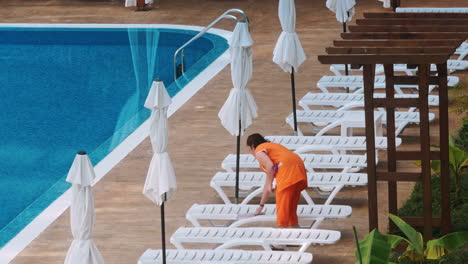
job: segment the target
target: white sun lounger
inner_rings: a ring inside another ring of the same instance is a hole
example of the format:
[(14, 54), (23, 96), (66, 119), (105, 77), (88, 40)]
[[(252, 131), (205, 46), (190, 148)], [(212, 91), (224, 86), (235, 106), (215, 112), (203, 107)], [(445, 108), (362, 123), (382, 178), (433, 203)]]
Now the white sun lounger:
[(421, 13), (468, 13), (468, 8), (466, 7), (452, 7), (448, 8), (442, 7), (420, 7), (400, 8), (400, 7), (396, 9), (396, 12), (400, 12)]
[[(277, 220), (276, 213), (276, 208), (275, 204), (267, 204), (265, 205), (261, 215), (255, 216), (254, 214), (258, 208), (258, 205), (234, 204), (193, 204), (186, 214), (186, 219), (192, 223), (196, 227), (201, 227), (199, 220), (207, 220), (213, 224), (213, 221), (230, 221), (229, 227), (238, 227), (242, 225), (260, 222), (274, 222)], [(350, 216), (352, 212), (352, 208), (350, 206), (340, 205), (299, 205), (297, 209), (297, 215), (300, 223), (309, 222), (313, 223), (309, 228), (316, 229), (324, 219), (333, 219), (346, 218)]]
[[(313, 172), (315, 168), (316, 169), (339, 169), (343, 172), (353, 172), (358, 171), (363, 168), (367, 166), (367, 160), (366, 155), (344, 155), (322, 154), (298, 154), (304, 161), (304, 165), (309, 172)], [(257, 161), (253, 155), (249, 154), (240, 154), (240, 168), (245, 169), (258, 169), (259, 165)], [(236, 167), (236, 154), (230, 154), (222, 161), (222, 168), (229, 172), (233, 172)]]
[[(460, 71), (464, 70), (468, 68), (468, 61), (464, 61), (463, 59), (458, 59), (454, 60), (447, 60), (447, 69), (450, 74), (456, 71)], [(408, 69), (406, 64), (394, 64), (394, 72), (404, 72), (408, 75), (415, 75), (417, 69)], [(330, 70), (337, 76), (344, 76), (342, 74), (345, 70), (345, 64), (333, 64), (330, 66)], [(379, 63), (376, 67), (375, 73), (378, 74), (384, 73), (384, 67)], [(401, 85), (404, 88), (417, 88), (416, 85)], [(358, 69), (351, 69), (350, 65), (347, 66), (350, 71), (362, 71), (362, 67)], [(436, 65), (432, 64), (431, 67), (431, 71), (437, 71)], [(395, 85), (396, 88), (400, 86), (400, 85)], [(449, 78), (456, 76), (448, 76)], [(431, 90), (434, 88), (430, 86)], [(376, 75), (379, 76), (385, 76), (383, 75)], [(351, 74), (347, 76), (352, 76)], [(466, 55), (466, 49), (465, 52)], [(375, 88), (381, 88), (380, 87)], [(451, 86), (453, 85), (448, 85)]]
[[(362, 136), (351, 137), (343, 136), (266, 136), (265, 138), (272, 142), (280, 144), (291, 150), (294, 150), (298, 153), (304, 153), (310, 151), (329, 151), (333, 154), (344, 154), (345, 151), (362, 151), (366, 150), (366, 137)], [(375, 141), (375, 145), (377, 149), (387, 149), (387, 137), (376, 136)], [(396, 138), (396, 148), (400, 145), (402, 141), (401, 138)]]
[[(308, 106), (331, 106), (339, 108), (342, 110), (356, 108), (360, 107), (364, 107), (364, 94), (358, 93), (313, 93), (309, 92), (299, 101), (299, 105), (305, 110), (311, 110)], [(429, 95), (428, 101), (430, 106), (439, 106), (439, 97), (435, 95)], [(420, 96), (417, 94), (395, 94), (395, 98), (417, 98)], [(385, 98), (385, 93), (374, 93), (374, 98)]]
[[(363, 110), (349, 111), (323, 110), (297, 110), (297, 123), (305, 123), (312, 124), (316, 126), (324, 127), (315, 135), (317, 136), (321, 136), (330, 130), (336, 127), (341, 127), (341, 136), (350, 136), (353, 134), (348, 134), (348, 128), (365, 128), (365, 119)], [(405, 127), (411, 123), (418, 124), (420, 121), (419, 112), (405, 112), (395, 111), (395, 122), (396, 130), (395, 134), (398, 135), (402, 132)], [(386, 115), (383, 110), (374, 112), (374, 116), (377, 120), (380, 115), (382, 119), (382, 123), (386, 124)], [(286, 122), (293, 128), (292, 113), (286, 118)], [(434, 113), (429, 113), (429, 120), (432, 121), (435, 117)], [(298, 127), (298, 134), (303, 136), (302, 132)], [(318, 130), (312, 126), (312, 130)], [(379, 133), (376, 134), (378, 137)]]
[[(448, 60), (447, 63), (447, 69), (449, 73), (452, 73), (456, 71), (462, 71), (468, 69), (468, 61), (462, 60), (457, 60)], [(405, 64), (398, 64), (393, 67), (396, 69), (395, 71), (404, 71), (409, 75), (415, 75), (417, 69), (409, 69), (403, 70), (403, 69), (407, 68)], [(436, 65), (432, 64), (431, 67), (431, 71), (437, 71), (437, 69)], [(454, 76), (450, 76), (448, 77), (452, 77)], [(397, 70), (399, 69), (401, 69), (401, 70)]]
[(294, 245), (301, 246), (298, 252), (304, 252), (311, 244), (335, 244), (340, 238), (342, 234), (338, 231), (313, 229), (281, 228), (254, 227), (242, 228), (218, 227), (183, 227), (176, 230), (171, 238), (171, 242), (177, 249), (184, 249), (183, 243), (197, 243), (222, 244), (215, 249), (225, 249), (237, 246), (261, 246), (266, 250), (271, 250), (270, 245)]
[[(317, 83), (317, 87), (324, 93), (329, 93), (329, 88), (347, 88), (351, 91), (358, 93), (363, 93), (363, 75), (353, 75), (343, 76), (339, 75), (337, 76), (322, 76), (320, 80)], [(376, 75), (375, 78), (374, 89), (385, 89), (386, 85), (384, 75)], [(403, 94), (402, 88), (409, 88), (416, 89), (419, 87), (416, 85), (395, 85), (395, 91), (400, 94)], [(448, 76), (448, 86), (453, 86), (459, 82), (459, 78), (455, 76)], [(436, 88), (436, 85), (429, 85), (429, 92)], [(339, 68), (342, 66), (344, 70), (344, 65), (335, 65)]]
[[(184, 249), (166, 249), (166, 257), (167, 263), (174, 264), (297, 264), (311, 264), (313, 257), (311, 253), (287, 251), (258, 251), (236, 250), (229, 249), (223, 250)], [(157, 250), (147, 249), (144, 253), (138, 260), (138, 264), (162, 264), (162, 250)]]
[(459, 55), (457, 59), (458, 60), (464, 60), (465, 57), (468, 53), (468, 43), (466, 42), (465, 42), (461, 44), (460, 47), (457, 48), (454, 54), (455, 54)]
[[(327, 198), (323, 205), (329, 205), (340, 190), (346, 186), (351, 187), (368, 185), (367, 174), (363, 173), (350, 173), (328, 172), (322, 172), (318, 173), (307, 173), (308, 183), (308, 187), (314, 188), (314, 190), (323, 198)], [(247, 204), (252, 199), (262, 192), (266, 177), (265, 173), (261, 172), (249, 172), (241, 171), (239, 174), (239, 189), (245, 192), (251, 192), (242, 200), (241, 204)], [(234, 188), (236, 184), (236, 172), (217, 172), (210, 181), (210, 185), (219, 195), (226, 205), (232, 203), (223, 188)], [(313, 201), (305, 189), (301, 194), (309, 205), (314, 205)], [(324, 192), (320, 191), (320, 187), (331, 188), (330, 192)]]

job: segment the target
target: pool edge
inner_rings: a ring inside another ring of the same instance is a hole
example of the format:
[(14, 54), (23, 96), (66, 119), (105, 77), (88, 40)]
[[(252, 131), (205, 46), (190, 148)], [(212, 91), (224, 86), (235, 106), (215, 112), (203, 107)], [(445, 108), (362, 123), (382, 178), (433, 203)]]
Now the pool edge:
[[(9, 263), (35, 239), (69, 207), (71, 199), (71, 191), (69, 188), (53, 202), (5, 245), (0, 250), (0, 263)], [(172, 98), (172, 103), (168, 110), (168, 118), (174, 113), (214, 77), (229, 64), (229, 49), (222, 53), (222, 54), (200, 73)], [(99, 181), (113, 168), (145, 139), (149, 134), (149, 118), (143, 123), (94, 167), (96, 174), (95, 184)], [(61, 27), (84, 28), (88, 27), (111, 28), (120, 28), (124, 27), (133, 28), (147, 27), (148, 28), (166, 28), (201, 31), (204, 27), (166, 24), (38, 24), (16, 23), (0, 23), (0, 27)], [(214, 28), (207, 31), (223, 38), (228, 39), (232, 32)]]

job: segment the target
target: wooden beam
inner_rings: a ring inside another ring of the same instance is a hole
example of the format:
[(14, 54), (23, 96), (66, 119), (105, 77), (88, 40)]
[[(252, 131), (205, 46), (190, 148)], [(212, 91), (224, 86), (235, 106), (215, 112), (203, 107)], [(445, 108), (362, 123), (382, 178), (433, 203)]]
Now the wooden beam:
[(449, 46), (458, 47), (465, 40), (455, 39), (447, 39), (443, 40), (437, 39), (410, 40), (404, 39), (404, 40), (401, 39), (397, 40), (334, 40), (334, 46), (341, 47), (384, 47), (407, 46), (419, 47), (423, 46)]
[[(388, 97), (386, 98), (375, 98), (374, 101), (374, 107), (386, 107), (388, 108), (403, 107), (407, 108), (412, 107), (417, 107), (419, 103), (419, 98), (394, 98)], [(391, 131), (391, 129), (389, 129), (387, 124), (387, 131)], [(388, 125), (388, 120), (387, 123)]]
[(377, 177), (377, 181), (401, 181), (414, 182), (418, 182), (422, 180), (422, 176), (421, 173), (398, 172), (397, 172), (377, 172), (376, 177)]
[(410, 26), (388, 25), (351, 25), (347, 28), (352, 32), (468, 32), (468, 28), (466, 25), (450, 26), (433, 25), (417, 26)]
[(447, 53), (451, 54), (455, 52), (455, 48), (446, 46), (441, 46), (437, 47), (370, 47), (366, 48), (354, 47), (327, 47), (325, 51), (329, 54), (423, 54), (436, 53), (440, 54), (443, 53)]
[(366, 19), (357, 19), (356, 22), (357, 25), (453, 25), (457, 26), (462, 25), (468, 25), (468, 19), (437, 19), (419, 18), (421, 19), (415, 18), (396, 18), (378, 19), (368, 18)]
[(352, 54), (342, 54), (338, 55), (319, 55), (318, 58), (319, 61), (324, 64), (407, 64), (422, 63), (433, 64), (442, 63), (446, 62), (449, 58), (449, 54), (438, 54), (416, 55), (406, 54), (384, 55), (370, 55), (366, 54), (362, 55)]
[(464, 40), (468, 38), (468, 32), (436, 32), (438, 33), (430, 32), (406, 32), (402, 33), (398, 32), (353, 32), (351, 33), (341, 33), (341, 37), (344, 39), (412, 39), (410, 40), (417, 39), (460, 39)]
[[(395, 84), (400, 85), (414, 85), (418, 84), (418, 77), (416, 76), (409, 76), (402, 75), (398, 76), (394, 76), (394, 78)], [(439, 77), (437, 76), (429, 76), (428, 79), (428, 84), (431, 85), (439, 85), (440, 83)]]
[[(396, 154), (397, 160), (421, 160), (421, 152), (419, 151), (397, 151)], [(430, 155), (430, 159), (433, 160), (440, 160), (440, 152), (438, 151), (431, 151)]]
[[(423, 227), (424, 225), (424, 218), (422, 217), (401, 217), (403, 220), (409, 224), (414, 227)], [(440, 227), (441, 225), (441, 218), (439, 217), (432, 217), (432, 226), (435, 227)]]
[(396, 18), (400, 18), (423, 19), (468, 19), (468, 13), (409, 13), (381, 12), (370, 12), (368, 13), (366, 12), (363, 14), (364, 18), (378, 18), (382, 19), (383, 18), (387, 19)]

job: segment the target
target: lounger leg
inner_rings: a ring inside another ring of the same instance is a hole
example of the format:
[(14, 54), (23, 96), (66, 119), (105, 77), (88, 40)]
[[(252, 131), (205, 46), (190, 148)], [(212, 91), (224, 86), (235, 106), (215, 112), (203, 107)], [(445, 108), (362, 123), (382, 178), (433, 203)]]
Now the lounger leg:
[(315, 220), (313, 224), (310, 228), (313, 229), (318, 229), (319, 225), (323, 222), (324, 218), (319, 218), (315, 219)]
[[(253, 223), (260, 221), (265, 221), (269, 220), (264, 217), (260, 220), (256, 220), (260, 218), (261, 217), (253, 216), (254, 217), (250, 217), (236, 221), (229, 225), (229, 227), (233, 228), (235, 227), (239, 227), (246, 224)], [(272, 217), (271, 219), (272, 221), (276, 221), (276, 217)]]
[(408, 124), (408, 122), (400, 122), (402, 123), (398, 123), (397, 128), (395, 132), (395, 136), (398, 136), (404, 129)]
[(300, 106), (305, 110), (311, 110), (308, 105), (304, 103), (301, 101), (299, 102), (299, 106)]
[(234, 172), (233, 167), (234, 166), (229, 166), (227, 163), (226, 165), (222, 165), (222, 168), (228, 172)]
[(200, 223), (197, 221), (197, 219), (187, 216), (186, 215), (186, 219), (191, 222), (193, 226), (197, 227), (201, 227)]
[(327, 132), (328, 131), (336, 127), (341, 125), (341, 120), (337, 121), (335, 121), (323, 128), (315, 135), (317, 136), (321, 136)]
[(178, 241), (173, 241), (171, 238), (171, 243), (178, 249), (185, 249), (182, 244)]
[(325, 201), (324, 205), (330, 205), (332, 201), (340, 190), (345, 186), (343, 185), (337, 185), (333, 190), (328, 196), (327, 200)]
[(308, 203), (306, 204), (313, 205), (315, 204), (310, 196), (307, 192), (308, 191), (304, 190), (301, 193), (301, 194), (306, 201)]
[(319, 84), (317, 84), (317, 86), (322, 92), (323, 93), (329, 93), (329, 92), (326, 87), (323, 87)]
[(217, 249), (221, 250), (222, 249), (228, 249), (237, 246), (245, 246), (243, 245), (250, 246), (262, 246), (265, 250), (270, 251), (271, 251), (271, 248), (269, 243), (265, 241), (255, 241), (251, 240), (245, 241), (241, 239), (234, 239), (224, 243), (216, 248)]
[(213, 189), (217, 192), (220, 197), (224, 202), (226, 204), (232, 204), (231, 202), (225, 193), (220, 186), (217, 185), (213, 183), (210, 184)]
[[(286, 123), (294, 130), (294, 125), (292, 120), (289, 120), (291, 119), (287, 117), (286, 119)], [(298, 125), (297, 130), (298, 136), (303, 136), (303, 132), (300, 129)]]
[(303, 243), (299, 250), (299, 252), (305, 252), (311, 244), (312, 243)]
[(259, 187), (261, 188), (258, 188), (253, 191), (243, 199), (243, 201), (239, 204), (248, 204), (248, 202), (263, 192), (263, 187)]

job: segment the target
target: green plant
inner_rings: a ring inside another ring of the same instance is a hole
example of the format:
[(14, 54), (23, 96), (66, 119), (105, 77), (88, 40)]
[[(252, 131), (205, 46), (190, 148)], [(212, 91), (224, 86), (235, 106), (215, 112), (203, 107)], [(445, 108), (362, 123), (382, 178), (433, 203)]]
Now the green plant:
[(455, 142), (458, 147), (462, 149), (466, 152), (468, 152), (468, 116), (463, 119), (462, 122), (462, 127), (458, 132), (457, 138)]
[[(414, 263), (423, 263), (427, 260), (431, 260), (440, 259), (460, 247), (468, 243), (468, 232), (457, 232), (449, 234), (440, 238), (428, 241), (425, 245), (422, 235), (400, 218), (390, 213), (389, 218), (403, 233), (405, 237), (394, 235), (390, 235), (382, 234), (375, 230), (368, 234), (361, 242), (357, 243), (356, 255), (358, 264), (391, 264), (396, 262), (389, 261), (391, 250), (398, 246), (402, 242), (406, 242), (408, 245), (406, 249), (398, 259), (400, 261), (408, 260)], [(362, 255), (362, 258), (357, 257)]]
[(457, 83), (453, 88), (449, 90), (450, 98), (451, 96), (450, 102), (452, 107), (452, 111), (458, 114), (466, 113), (468, 108), (468, 96), (466, 92), (466, 86), (467, 85), (462, 82)]
[[(450, 174), (455, 181), (455, 188), (456, 186), (455, 195), (455, 200), (457, 203), (460, 202), (461, 176), (464, 169), (468, 167), (468, 157), (467, 153), (463, 150), (459, 148), (455, 145), (455, 142), (451, 136), (449, 138), (449, 166)], [(441, 166), (440, 160), (432, 160), (431, 163), (431, 167), (433, 171), (440, 175), (440, 170)]]
[[(453, 178), (455, 182), (455, 199), (456, 203), (460, 203), (461, 178), (464, 169), (468, 167), (468, 154), (464, 150), (457, 147), (453, 138), (450, 135), (449, 140), (449, 173)], [(433, 172), (440, 175), (441, 164), (440, 160), (432, 160), (431, 163), (431, 168)], [(420, 161), (415, 163), (420, 166), (421, 165)]]

